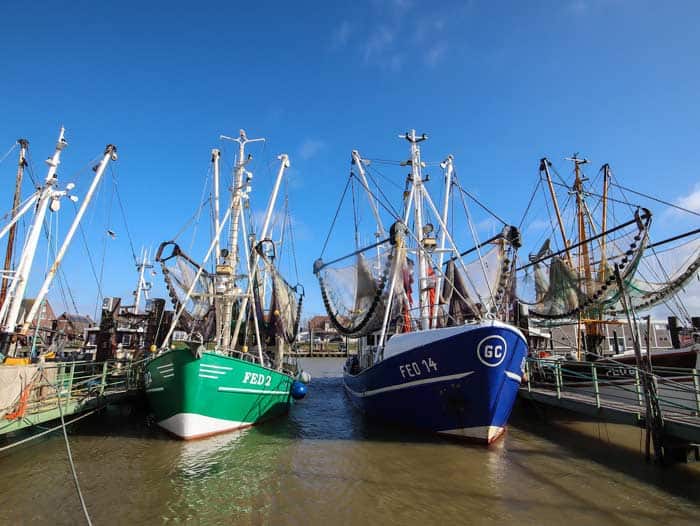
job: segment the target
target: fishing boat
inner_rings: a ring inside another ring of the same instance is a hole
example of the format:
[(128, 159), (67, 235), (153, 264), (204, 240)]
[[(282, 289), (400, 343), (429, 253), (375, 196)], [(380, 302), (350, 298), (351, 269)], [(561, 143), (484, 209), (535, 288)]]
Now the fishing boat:
[[(193, 439), (251, 426), (288, 412), (293, 397), (302, 398), (307, 388), (295, 376), (308, 380), (307, 376), (296, 371), (286, 357), (285, 348), (295, 343), (304, 289), (300, 285), (292, 286), (280, 275), (278, 258), (281, 243), (272, 241), (272, 221), (279, 189), (290, 159), (284, 154), (279, 156), (280, 163), (261, 228), (256, 233), (250, 206), (252, 173), (248, 170), (252, 155), (246, 156), (245, 146), (264, 139), (250, 139), (242, 129), (237, 138), (221, 137), (237, 142), (238, 149), (229, 204), (222, 218), (219, 211), (220, 149), (212, 150), (214, 236), (201, 264), (186, 254), (175, 241), (162, 242), (156, 255), (175, 309), (175, 314), (164, 339), (165, 345), (148, 364), (145, 375), (146, 394), (158, 425), (180, 439)], [(223, 249), (220, 237), (228, 222), (228, 246)], [(249, 353), (249, 343), (256, 348)]]
[[(634, 356), (624, 352), (626, 340), (631, 341), (633, 334), (623, 337), (621, 325), (627, 325), (627, 314), (637, 321), (640, 313), (662, 305), (677, 315), (669, 318), (669, 332), (674, 346), (668, 345), (669, 353), (659, 351), (652, 353), (660, 365), (678, 366), (682, 363), (697, 363), (694, 355), (679, 363), (677, 359), (684, 351), (695, 353), (692, 336), (682, 343), (677, 336), (689, 331), (678, 331), (677, 319), (685, 319), (688, 327), (699, 325), (700, 320), (692, 317), (677, 296), (700, 270), (700, 229), (696, 228), (658, 241), (651, 241), (652, 211), (628, 200), (628, 194), (644, 195), (617, 183), (607, 162), (601, 167), (595, 180), (603, 183), (600, 190), (592, 186), (591, 181), (582, 171), (588, 160), (574, 156), (567, 159), (573, 163), (573, 184), (568, 184), (555, 170), (556, 180), (552, 176), (553, 164), (546, 158), (541, 159), (538, 186), (542, 187), (547, 199), (542, 206), (531, 208), (551, 211), (549, 221), (529, 220), (530, 224), (538, 224), (540, 239), (545, 236), (542, 246), (530, 255), (529, 261), (517, 268), (519, 302), (527, 307), (527, 321), (522, 325), (535, 328), (538, 333), (549, 330), (552, 335), (558, 327), (572, 327), (569, 348), (565, 355), (576, 360), (616, 359), (623, 362), (635, 360)], [(566, 192), (566, 202), (562, 207), (554, 186), (562, 187)], [(651, 338), (651, 332), (647, 331), (644, 341)], [(611, 225), (611, 218), (617, 218), (616, 224)], [(522, 222), (527, 224), (527, 211)], [(686, 213), (699, 214), (685, 209)]]
[[(113, 371), (112, 364), (79, 362), (50, 364), (45, 362), (56, 359), (58, 347), (54, 332), (46, 327), (42, 319), (48, 293), (54, 279), (60, 270), (67, 251), (109, 163), (118, 159), (115, 145), (107, 145), (98, 164), (93, 167), (94, 177), (60, 245), (56, 244), (53, 261), (47, 260), (46, 272), (34, 299), (26, 299), (26, 293), (30, 278), (40, 272), (34, 265), (44, 227), (49, 223), (49, 211), (55, 218), (65, 197), (77, 203), (73, 182), (60, 187), (57, 171), (62, 155), (68, 144), (62, 127), (52, 156), (47, 159), (48, 170), (44, 181), (22, 202), (21, 197), (23, 173), (28, 164), (27, 157), (29, 142), (24, 139), (19, 139), (19, 157), (12, 211), (6, 216), (9, 220), (0, 231), (0, 239), (8, 236), (0, 299), (0, 425), (0, 436), (100, 406)], [(33, 213), (22, 243), (17, 265), (12, 267), (17, 223), (23, 218), (27, 218)], [(56, 229), (46, 229), (50, 243), (58, 233)], [(120, 389), (124, 393), (126, 381), (121, 381)]]
[[(314, 267), (329, 318), (340, 333), (358, 340), (358, 354), (348, 359), (344, 368), (344, 387), (351, 401), (369, 417), (402, 426), (491, 444), (503, 434), (521, 382), (528, 345), (520, 330), (507, 321), (512, 317), (512, 273), (515, 253), (519, 244), (518, 229), (505, 223), (501, 232), (480, 244), (464, 198), (467, 193), (458, 183), (451, 154), (440, 164), (444, 177), (442, 211), (438, 210), (429, 192), (419, 144), (428, 138), (413, 131), (399, 136), (410, 144), (410, 159), (390, 164), (410, 167), (399, 209), (394, 208), (382, 189), (394, 181), (379, 182), (380, 173), (371, 167), (382, 160), (363, 159), (357, 150), (352, 152), (352, 168), (338, 211), (342, 208), (346, 195), (352, 195), (353, 233), (354, 251), (326, 262), (323, 258), (328, 242)], [(372, 215), (370, 233), (365, 233), (373, 243), (365, 242), (360, 226), (368, 223), (361, 218), (357, 198), (366, 195)], [(449, 203), (460, 198), (467, 222), (453, 228), (457, 215)], [(475, 245), (466, 251), (458, 248), (467, 238), (470, 231)], [(341, 223), (334, 221), (327, 239)], [(385, 229), (387, 215), (392, 225)], [(466, 261), (467, 256), (477, 254), (475, 259)], [(414, 298), (414, 282), (418, 287)]]
[[(652, 211), (629, 201), (628, 195), (646, 196), (617, 182), (609, 165), (605, 163), (592, 181), (582, 172), (587, 160), (575, 155), (567, 159), (573, 163), (573, 183), (569, 184), (557, 173), (548, 159), (540, 159), (540, 184), (548, 201), (539, 209), (553, 212), (549, 226), (539, 233), (546, 238), (540, 249), (530, 255), (530, 260), (518, 268), (518, 296), (520, 304), (526, 306), (521, 324), (529, 337), (534, 359), (530, 366), (532, 383), (545, 385), (558, 384), (559, 388), (591, 396), (608, 396), (617, 401), (634, 404), (653, 398), (664, 409), (697, 408), (697, 369), (700, 365), (700, 318), (692, 317), (678, 296), (700, 270), (700, 229), (695, 228), (657, 241), (651, 241)], [(650, 316), (642, 317), (642, 313), (662, 305), (676, 315), (668, 317), (667, 333), (671, 337), (664, 348), (657, 344)], [(565, 206), (560, 207), (555, 185), (567, 191)], [(599, 381), (592, 380), (590, 362), (594, 362)], [(558, 342), (558, 352), (554, 352), (553, 339), (563, 337), (568, 342)], [(678, 318), (686, 320), (687, 328), (678, 327)], [(600, 191), (591, 184), (599, 180), (602, 184)], [(700, 215), (691, 210), (675, 210), (688, 214)], [(619, 221), (610, 226), (610, 217)], [(537, 346), (535, 340), (549, 345)], [(683, 225), (679, 215), (676, 223)]]

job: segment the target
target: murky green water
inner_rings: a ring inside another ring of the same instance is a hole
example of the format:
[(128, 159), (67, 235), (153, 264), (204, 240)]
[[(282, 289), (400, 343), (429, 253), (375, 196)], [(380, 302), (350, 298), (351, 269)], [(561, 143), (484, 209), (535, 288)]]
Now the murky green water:
[[(71, 428), (70, 441), (87, 505), (94, 524), (269, 524), (273, 525), (358, 524), (700, 524), (700, 465), (663, 467), (645, 465), (639, 453), (639, 431), (615, 426), (544, 419), (540, 411), (518, 406), (507, 436), (494, 447), (473, 446), (366, 423), (350, 406), (338, 377), (341, 360), (307, 360), (305, 367), (315, 373), (307, 399), (296, 405), (288, 417), (246, 431), (193, 442), (175, 441), (148, 422), (145, 412), (112, 408), (103, 415), (89, 418)], [(0, 455), (0, 524), (80, 524), (83, 519), (60, 433)]]

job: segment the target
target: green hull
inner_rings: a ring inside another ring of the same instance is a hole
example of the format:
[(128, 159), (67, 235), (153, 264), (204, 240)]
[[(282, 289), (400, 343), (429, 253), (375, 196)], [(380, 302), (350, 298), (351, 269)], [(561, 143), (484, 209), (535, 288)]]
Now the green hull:
[(290, 392), (293, 380), (291, 376), (241, 359), (205, 352), (199, 360), (187, 349), (168, 351), (152, 360), (147, 366), (145, 378), (146, 392), (158, 424), (169, 432), (183, 439), (193, 439), (247, 427), (287, 412), (291, 402)]

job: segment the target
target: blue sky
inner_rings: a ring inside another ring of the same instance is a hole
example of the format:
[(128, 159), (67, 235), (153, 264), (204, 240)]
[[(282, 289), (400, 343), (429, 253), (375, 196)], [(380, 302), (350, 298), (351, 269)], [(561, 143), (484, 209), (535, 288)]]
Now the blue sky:
[[(620, 181), (644, 192), (700, 209), (700, 119), (697, 21), (700, 11), (698, 3), (615, 0), (456, 2), (427, 3), (408, 0), (353, 2), (262, 2), (245, 6), (230, 2), (124, 2), (108, 8), (94, 2), (35, 3), (31, 8), (16, 3), (3, 6), (0, 18), (0, 157), (19, 136), (29, 138), (36, 176), (46, 173), (42, 162), (52, 151), (59, 124), (67, 126), (69, 143), (60, 172), (61, 182), (76, 181), (81, 196), (89, 180), (83, 167), (109, 143), (118, 145), (120, 157), (84, 223), (97, 266), (104, 257), (104, 293), (127, 297), (137, 280), (120, 211), (110, 193), (115, 176), (135, 247), (153, 246), (173, 236), (193, 213), (202, 194), (211, 147), (219, 147), (218, 134), (235, 135), (240, 127), (269, 141), (256, 152), (256, 192), (264, 196), (276, 169), (275, 154), (285, 152), (291, 156), (289, 199), (297, 226), (298, 258), (308, 295), (306, 315), (323, 311), (311, 265), (318, 254), (348, 172), (350, 151), (358, 147), (366, 157), (403, 159), (407, 148), (395, 135), (413, 127), (432, 136), (423, 152), (436, 162), (454, 153), (461, 181), (507, 220), (518, 223), (537, 177), (538, 158), (548, 155), (563, 175), (568, 170), (562, 158), (578, 151), (596, 167), (610, 161)], [(64, 267), (82, 311), (93, 313), (96, 286), (78, 238)], [(10, 205), (15, 154), (0, 164), (0, 201)], [(658, 221), (660, 238), (682, 221)], [(107, 227), (118, 233), (115, 240), (105, 237)], [(71, 218), (68, 213), (59, 220), (63, 230)], [(266, 200), (261, 196), (254, 205), (262, 209)], [(684, 217), (683, 227), (698, 222)]]

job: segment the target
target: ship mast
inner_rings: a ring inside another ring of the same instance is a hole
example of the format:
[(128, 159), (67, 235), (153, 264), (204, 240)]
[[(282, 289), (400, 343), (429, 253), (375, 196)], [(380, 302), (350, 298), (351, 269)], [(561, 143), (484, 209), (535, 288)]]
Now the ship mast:
[[(579, 283), (583, 282), (583, 289), (588, 296), (591, 292), (592, 276), (588, 243), (583, 241), (587, 240), (588, 236), (586, 228), (586, 210), (583, 183), (583, 179), (581, 176), (580, 166), (588, 163), (588, 159), (579, 159), (575, 153), (572, 157), (565, 159), (574, 162), (575, 181), (574, 181), (573, 190), (576, 196), (577, 212), (577, 227), (579, 239), (579, 248), (578, 269)], [(577, 344), (577, 357), (580, 361), (582, 344), (581, 339), (582, 312), (580, 310), (578, 315)], [(585, 323), (588, 330), (590, 327), (590, 335), (597, 334), (597, 324), (593, 324)]]
[(605, 278), (605, 271), (607, 265), (606, 246), (606, 238), (605, 234), (607, 229), (607, 199), (610, 180), (610, 168), (608, 162), (602, 166), (603, 174), (603, 183), (602, 206), (602, 216), (601, 231), (603, 236), (601, 240), (601, 252), (599, 272), (599, 278), (602, 282)]
[[(117, 157), (117, 147), (109, 143), (105, 149), (103, 157), (98, 165), (94, 167), (95, 175), (83, 201), (68, 231), (51, 267), (48, 272), (43, 283), (40, 288), (31, 309), (25, 318), (22, 328), (21, 333), (26, 335), (30, 324), (34, 319), (38, 313), (40, 306), (49, 289), (50, 285), (58, 270), (82, 218), (95, 192), (105, 170), (110, 161), (116, 161)], [(67, 194), (63, 191), (61, 192), (54, 192), (52, 210), (57, 210), (58, 198)], [(67, 189), (69, 190), (73, 188), (73, 184), (68, 184)], [(78, 201), (72, 195), (71, 200)]]
[(143, 248), (141, 256), (141, 260), (136, 264), (139, 275), (138, 282), (136, 290), (133, 293), (135, 299), (133, 311), (135, 315), (140, 313), (140, 307), (141, 293), (143, 292), (146, 300), (148, 300), (148, 292), (150, 289), (150, 284), (145, 281), (145, 269), (149, 269), (153, 267), (153, 265), (149, 263), (149, 258), (145, 248)]
[[(219, 232), (220, 216), (219, 190), (220, 170), (220, 157), (221, 153), (219, 149), (212, 149), (213, 179), (213, 190), (214, 194), (213, 198), (214, 212), (214, 232)], [(220, 241), (218, 236), (215, 237), (215, 264), (218, 264), (220, 256)]]
[(229, 247), (227, 252), (221, 255), (222, 264), (217, 267), (217, 279), (223, 287), (223, 292), (221, 304), (221, 309), (217, 309), (217, 320), (221, 320), (217, 333), (217, 343), (223, 350), (227, 351), (231, 349), (231, 334), (232, 312), (235, 299), (240, 295), (241, 291), (236, 285), (236, 273), (239, 262), (238, 249), (239, 228), (244, 190), (243, 176), (246, 171), (245, 167), (251, 161), (252, 156), (245, 157), (245, 147), (248, 143), (265, 141), (265, 138), (248, 139), (245, 131), (241, 129), (237, 138), (233, 138), (221, 135), (221, 139), (237, 142), (239, 146), (238, 158), (235, 169), (234, 179), (231, 191), (231, 222), (229, 234)]
[(0, 353), (6, 351), (17, 325), (22, 302), (26, 288), (29, 275), (35, 254), (43, 224), (49, 206), (59, 197), (54, 189), (57, 182), (56, 170), (60, 162), (61, 153), (68, 143), (65, 139), (65, 128), (61, 127), (54, 153), (46, 162), (49, 167), (43, 186), (38, 192), (37, 205), (33, 221), (29, 228), (24, 248), (13, 280), (7, 292), (8, 296), (0, 309), (0, 320), (2, 333), (0, 337)]
[(546, 179), (554, 207), (562, 239), (568, 262), (570, 267), (573, 268), (573, 264), (569, 248), (570, 244), (567, 238), (558, 202), (549, 170), (549, 166), (551, 166), (551, 162), (546, 157), (541, 159), (540, 164), (540, 172), (544, 171)]
[[(453, 156), (449, 155), (440, 165), (444, 172), (444, 195), (442, 212), (441, 231), (441, 235), (439, 249), (438, 264), (437, 268), (441, 270), (436, 285), (436, 295), (441, 294), (444, 281), (444, 275), (442, 271), (443, 266), (447, 233), (446, 225), (448, 220), (449, 204), (451, 193), (453, 173), (454, 169)], [(431, 324), (432, 328), (437, 328), (437, 323), (438, 309), (434, 309)]]
[(426, 257), (423, 253), (421, 244), (424, 237), (423, 226), (423, 183), (421, 170), (422, 166), (420, 155), (420, 147), (417, 145), (428, 138), (424, 133), (418, 138), (414, 129), (404, 135), (404, 137), (410, 144), (410, 148), (411, 158), (409, 162), (411, 169), (411, 179), (414, 190), (415, 197), (414, 202), (414, 220), (415, 234), (419, 244), (416, 251), (418, 278), (417, 280), (420, 318), (419, 328), (424, 330), (429, 328), (429, 312), (427, 282), (427, 264)]
[[(11, 214), (11, 220), (16, 218), (20, 202), (21, 191), (24, 169), (27, 164), (26, 155), (29, 146), (29, 142), (25, 139), (21, 138), (17, 142), (20, 146), (20, 150), (18, 162), (12, 211)], [(4, 266), (4, 270), (0, 292), (0, 305), (2, 305), (6, 297), (8, 284), (8, 278), (11, 268), (12, 259), (16, 229), (16, 223), (13, 223), (9, 232)]]
[[(259, 238), (261, 242), (268, 239), (270, 225), (277, 197), (285, 171), (290, 165), (288, 154), (280, 154), (278, 158), (280, 165), (271, 194), (269, 198), (262, 229)], [(256, 250), (251, 258), (252, 262), (248, 270), (248, 290), (243, 296), (233, 335), (233, 345), (235, 346), (248, 303), (253, 293), (253, 288), (257, 275), (257, 271), (260, 255)], [(257, 319), (255, 312), (255, 305), (253, 302), (253, 317), (254, 325), (258, 342), (258, 352), (261, 365), (263, 361), (262, 346)]]

